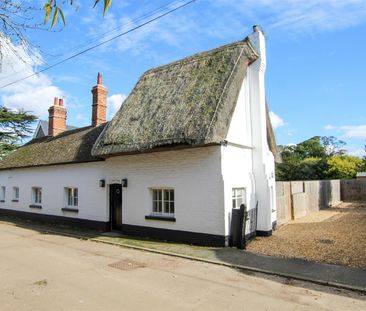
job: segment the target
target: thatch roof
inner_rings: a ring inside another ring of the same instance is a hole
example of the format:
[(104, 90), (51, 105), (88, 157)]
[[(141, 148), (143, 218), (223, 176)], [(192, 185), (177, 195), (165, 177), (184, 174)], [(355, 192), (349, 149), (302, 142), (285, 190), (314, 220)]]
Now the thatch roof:
[(92, 151), (93, 155), (104, 156), (129, 152), (137, 152), (158, 147), (176, 145), (186, 145), (193, 146), (220, 143), (225, 139), (241, 87), (248, 65), (259, 57), (247, 39), (209, 51), (198, 54), (146, 72), (138, 82), (118, 112), (101, 135)]
[(93, 145), (105, 126), (104, 124), (95, 128), (90, 126), (64, 132), (54, 137), (48, 136), (34, 139), (10, 154), (0, 162), (0, 170), (7, 169), (49, 165), (73, 163), (98, 161), (103, 159), (91, 155), (91, 150)]

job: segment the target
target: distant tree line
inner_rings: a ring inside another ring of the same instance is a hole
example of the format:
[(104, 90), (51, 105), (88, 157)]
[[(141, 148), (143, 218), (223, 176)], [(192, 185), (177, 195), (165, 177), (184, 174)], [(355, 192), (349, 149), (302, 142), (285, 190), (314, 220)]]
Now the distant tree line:
[(366, 155), (363, 159), (356, 157), (347, 155), (344, 148), (346, 144), (342, 141), (333, 136), (325, 137), (316, 136), (296, 145), (283, 146), (279, 146), (283, 162), (276, 165), (276, 180), (280, 181), (299, 180), (343, 179), (354, 178), (357, 172), (366, 170)]

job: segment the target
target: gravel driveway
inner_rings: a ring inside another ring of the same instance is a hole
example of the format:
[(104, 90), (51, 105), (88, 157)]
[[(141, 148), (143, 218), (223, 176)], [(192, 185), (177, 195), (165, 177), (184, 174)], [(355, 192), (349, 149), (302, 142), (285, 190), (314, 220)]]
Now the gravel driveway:
[(322, 210), (313, 214), (291, 222), (288, 224), (273, 232), (273, 236), (264, 238), (258, 237), (247, 247), (249, 251), (261, 254), (287, 257), (292, 258), (300, 258), (320, 262), (356, 267), (366, 268), (366, 203), (343, 203), (339, 206)]

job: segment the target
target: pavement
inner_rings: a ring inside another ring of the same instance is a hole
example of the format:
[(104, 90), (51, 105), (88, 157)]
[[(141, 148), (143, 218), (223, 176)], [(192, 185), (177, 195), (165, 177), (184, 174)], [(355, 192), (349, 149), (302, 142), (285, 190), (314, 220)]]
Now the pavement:
[[(95, 232), (78, 231), (62, 228), (42, 226), (40, 225), (36, 228), (41, 231), (52, 232), (82, 238), (86, 238), (96, 242), (100, 242), (130, 248), (151, 252), (205, 262), (254, 272), (261, 273), (310, 282), (322, 285), (358, 291), (366, 294), (366, 269), (321, 263), (299, 259), (270, 256), (261, 255), (233, 248), (217, 248), (203, 247), (137, 238), (122, 235), (115, 233), (108, 233), (96, 236)], [(27, 223), (26, 226), (34, 226), (36, 225)]]
[(273, 276), (263, 277), (256, 273), (247, 274), (239, 270), (195, 260), (188, 260), (176, 257), (95, 242), (85, 237), (73, 237), (55, 234), (25, 224), (0, 222), (0, 309), (21, 311), (26, 310), (187, 310), (340, 310), (366, 310), (366, 296), (358, 292), (322, 286), (306, 282), (291, 281)]

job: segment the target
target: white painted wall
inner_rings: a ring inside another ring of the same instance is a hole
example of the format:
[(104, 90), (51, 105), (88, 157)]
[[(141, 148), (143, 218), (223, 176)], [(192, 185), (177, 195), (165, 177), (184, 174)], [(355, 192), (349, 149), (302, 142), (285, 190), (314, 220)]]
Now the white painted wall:
[(231, 121), (226, 139), (229, 142), (242, 145), (252, 147), (252, 139), (251, 116), (251, 112), (249, 102), (249, 80), (245, 77), (242, 84), (241, 90), (240, 90), (237, 102)]
[(265, 87), (264, 78), (266, 67), (265, 39), (261, 31), (254, 31), (249, 37), (250, 41), (261, 57), (248, 67), (247, 76), (249, 80), (249, 96), (251, 112), (253, 146), (253, 171), (255, 176), (256, 192), (258, 203), (258, 225), (257, 229), (263, 231), (270, 231), (272, 228), (272, 222), (276, 220), (275, 177), (274, 157), (269, 149), (267, 140), (266, 127)]
[[(93, 220), (102, 221), (108, 221), (108, 216), (106, 188), (99, 188), (99, 180), (104, 178), (104, 166), (105, 162), (92, 162), (75, 164), (50, 166), (0, 171), (0, 186), (6, 186), (6, 195), (5, 202), (0, 204), (0, 208), (28, 212)], [(66, 207), (64, 187), (74, 187), (78, 188), (79, 196), (78, 213), (68, 212), (64, 212), (60, 209)], [(32, 202), (32, 187), (42, 187), (42, 209), (28, 208)], [(12, 198), (12, 187), (19, 187), (19, 202), (11, 202)]]
[[(224, 183), (224, 195), (225, 201), (224, 205), (225, 215), (225, 235), (230, 235), (231, 218), (232, 208), (232, 188), (246, 188), (246, 206), (250, 209), (254, 208), (256, 203), (254, 178), (252, 172), (252, 150), (235, 146), (228, 145), (226, 146), (222, 146), (222, 171)], [(249, 227), (247, 226), (246, 233), (249, 233)]]
[[(221, 172), (221, 146), (216, 146), (208, 147), (132, 155), (108, 158), (106, 162), (106, 180), (122, 178), (128, 178), (128, 188), (123, 188), (122, 219), (124, 224), (144, 226), (221, 235), (225, 234), (223, 182)], [(175, 214), (176, 222), (171, 222), (155, 220), (146, 220), (144, 216), (152, 214), (152, 205), (151, 188), (164, 188), (166, 187), (175, 189)]]

